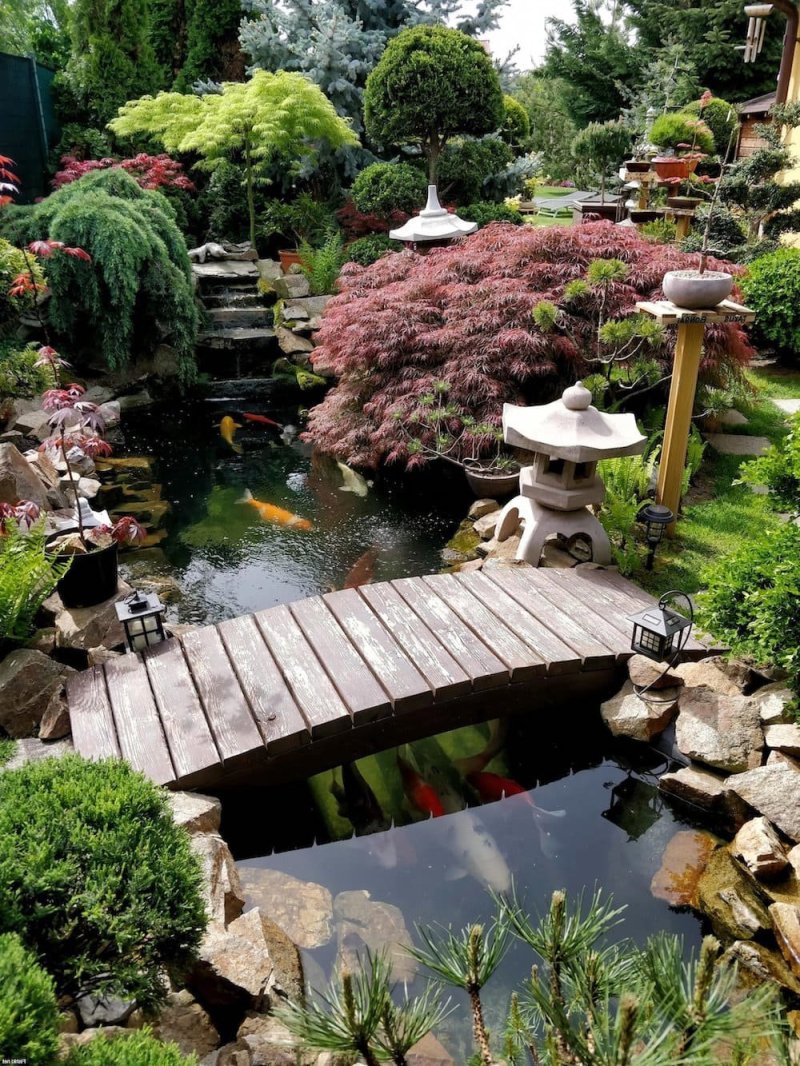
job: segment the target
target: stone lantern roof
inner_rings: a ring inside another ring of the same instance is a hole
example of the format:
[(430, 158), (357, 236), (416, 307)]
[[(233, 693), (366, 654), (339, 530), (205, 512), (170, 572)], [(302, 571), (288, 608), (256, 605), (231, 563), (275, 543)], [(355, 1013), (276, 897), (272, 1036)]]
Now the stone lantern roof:
[(633, 414), (610, 414), (598, 411), (591, 403), (592, 393), (579, 382), (565, 390), (561, 398), (548, 404), (528, 407), (503, 404), (503, 426), (505, 441), (510, 445), (574, 463), (593, 462), (600, 459), (639, 454), (645, 450), (646, 438), (640, 434)]
[(477, 230), (477, 223), (463, 220), (440, 205), (436, 185), (429, 185), (427, 206), (401, 227), (390, 231), (389, 235), (391, 239), (405, 242), (418, 243), (446, 241), (461, 236), (470, 234)]

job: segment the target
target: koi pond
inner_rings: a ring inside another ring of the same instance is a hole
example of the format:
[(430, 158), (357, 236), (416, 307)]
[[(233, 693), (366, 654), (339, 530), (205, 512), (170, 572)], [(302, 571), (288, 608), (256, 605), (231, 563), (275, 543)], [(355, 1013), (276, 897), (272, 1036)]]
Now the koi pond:
[[(701, 922), (689, 912), (677, 912), (650, 890), (667, 842), (685, 824), (657, 790), (657, 777), (665, 768), (665, 759), (653, 750), (615, 742), (603, 727), (596, 707), (566, 708), (555, 721), (511, 719), (470, 726), (371, 756), (294, 786), (223, 794), (223, 832), (236, 856), (249, 906), (261, 905), (302, 946), (307, 986), (320, 991), (342, 963), (352, 967), (357, 954), (386, 947), (391, 953), (395, 980), (421, 991), (425, 978), (401, 946), (417, 940), (416, 925), (451, 924), (457, 927), (491, 919), (495, 908), (490, 893), (514, 890), (533, 915), (546, 908), (553, 890), (565, 888), (572, 900), (599, 887), (627, 909), (619, 934), (640, 943), (661, 929), (682, 935), (687, 953), (701, 942)], [(529, 976), (532, 957), (525, 946), (515, 944), (485, 992), (490, 1029), (502, 1032), (509, 993)], [(457, 1063), (465, 1062), (470, 1052), (470, 1029), (466, 998), (453, 994), (458, 1009), (435, 1034)]]
[(238, 396), (221, 395), (124, 412), (124, 443), (110, 463), (99, 465), (112, 485), (104, 490), (103, 505), (138, 518), (148, 528), (148, 547), (122, 556), (122, 573), (132, 583), (153, 578), (162, 581), (172, 620), (202, 625), (338, 588), (441, 570), (443, 547), (465, 515), (471, 496), (458, 470), (405, 479), (384, 477), (372, 484), (332, 461), (316, 456), (297, 438), (302, 425), (298, 410)]

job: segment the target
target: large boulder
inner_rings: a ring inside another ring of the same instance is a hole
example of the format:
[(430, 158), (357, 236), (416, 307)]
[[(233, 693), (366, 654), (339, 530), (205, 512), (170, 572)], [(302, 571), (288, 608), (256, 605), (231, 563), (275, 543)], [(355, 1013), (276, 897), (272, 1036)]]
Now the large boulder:
[(679, 712), (676, 724), (676, 740), (679, 750), (691, 758), (716, 768), (731, 772), (744, 771), (760, 765), (763, 740), (758, 707), (750, 698), (739, 694), (723, 694), (705, 686), (682, 688), (679, 697)]
[(622, 736), (641, 741), (648, 741), (662, 732), (670, 723), (674, 717), (678, 706), (678, 688), (663, 689), (649, 700), (642, 699), (635, 693), (633, 683), (628, 680), (619, 693), (601, 705), (602, 718), (614, 736)]
[(245, 897), (233, 857), (225, 841), (216, 833), (204, 833), (191, 837), (191, 848), (200, 861), (203, 874), (206, 909), (211, 922), (224, 926), (232, 922), (241, 915), (244, 907)]
[(249, 1053), (252, 1066), (296, 1066), (313, 1063), (317, 1057), (312, 1053), (304, 1055), (298, 1051), (296, 1042), (291, 1033), (278, 1019), (271, 1015), (248, 1011), (237, 1033), (237, 1042), (245, 1047)]
[(39, 728), (39, 736), (41, 740), (51, 741), (63, 739), (71, 733), (71, 724), (68, 705), (65, 692), (57, 689), (52, 695), (42, 716)]
[(329, 890), (322, 885), (312, 882), (305, 882), (281, 872), (252, 866), (240, 866), (238, 872), (248, 905), (253, 905), (269, 916), (300, 948), (311, 949), (327, 944), (331, 940), (333, 924), (333, 899)]
[(135, 1001), (124, 1000), (112, 995), (93, 995), (87, 994), (77, 998), (76, 1005), (83, 1026), (89, 1028), (101, 1026), (124, 1026), (136, 1008)]
[(672, 906), (697, 908), (699, 883), (712, 853), (721, 843), (709, 833), (692, 830), (678, 830), (669, 841), (662, 857), (661, 866), (651, 880), (651, 894), (656, 898), (665, 900)]
[(372, 901), (368, 892), (364, 890), (339, 892), (334, 902), (334, 913), (337, 919), (338, 951), (337, 970), (344, 967), (352, 971), (363, 957), (367, 948), (373, 955), (385, 948), (388, 952), (391, 965), (392, 979), (401, 983), (412, 982), (417, 972), (416, 962), (406, 951), (413, 943), (402, 913), (396, 906), (384, 902)]
[(630, 681), (635, 685), (641, 688), (646, 687), (653, 691), (682, 685), (683, 681), (679, 674), (665, 662), (655, 662), (641, 654), (635, 654), (628, 660), (628, 673)]
[(0, 727), (12, 738), (25, 738), (35, 733), (52, 700), (62, 692), (65, 676), (74, 671), (37, 651), (30, 649), (17, 649), (0, 662)]
[(778, 723), (764, 726), (764, 736), (767, 747), (795, 758), (800, 757), (800, 725), (793, 723)]
[(50, 413), (40, 408), (24, 412), (14, 419), (11, 428), (20, 432), (26, 437), (42, 442), (52, 435), (52, 430), (49, 424)]
[(800, 907), (785, 903), (775, 903), (768, 909), (773, 923), (776, 940), (794, 976), (800, 977)]
[(307, 297), (311, 291), (308, 279), (302, 274), (286, 274), (279, 278), (270, 279), (271, 287), (278, 297), (284, 300), (294, 300)]
[(762, 723), (765, 727), (780, 724), (791, 723), (795, 720), (791, 707), (797, 696), (783, 683), (777, 682), (766, 686), (757, 691), (752, 698), (757, 705)]
[(456, 1066), (455, 1061), (434, 1034), (429, 1032), (409, 1052), (406, 1057), (407, 1066)]
[(769, 819), (779, 830), (796, 843), (800, 842), (800, 772), (787, 762), (758, 767), (749, 771), (734, 775), (727, 780), (726, 786), (759, 814)]
[(732, 845), (733, 854), (738, 856), (757, 879), (767, 881), (780, 877), (787, 869), (789, 865), (785, 847), (769, 821), (764, 816), (748, 821), (737, 833)]
[(112, 648), (123, 643), (124, 639), (123, 628), (117, 617), (115, 604), (130, 594), (132, 590), (124, 581), (120, 581), (114, 596), (93, 607), (81, 608), (68, 608), (64, 606), (56, 592), (43, 603), (43, 609), (53, 618), (56, 631), (56, 644), (58, 648), (84, 652), (100, 646)]
[(675, 667), (675, 673), (681, 677), (687, 687), (706, 687), (722, 695), (736, 695), (749, 691), (756, 683), (754, 672), (745, 664), (734, 661), (728, 662), (720, 656), (711, 656), (696, 662), (686, 662)]
[(753, 940), (741, 940), (733, 943), (723, 957), (727, 961), (736, 963), (739, 975), (749, 987), (761, 987), (766, 983), (789, 989), (795, 997), (800, 995), (800, 981), (796, 978), (779, 953)]
[(208, 1014), (186, 988), (167, 996), (165, 1005), (160, 1009), (157, 1019), (152, 1025), (154, 1035), (162, 1041), (176, 1044), (185, 1055), (195, 1054), (201, 1058), (220, 1046), (220, 1037)]
[(221, 823), (221, 803), (219, 799), (198, 793), (184, 792), (169, 792), (168, 799), (172, 812), (173, 820), (191, 834), (206, 833), (217, 833)]
[(698, 884), (698, 894), (699, 908), (710, 920), (715, 933), (723, 939), (752, 939), (772, 928), (765, 897), (756, 885), (744, 872), (726, 848), (719, 848), (711, 855)]
[(0, 448), (0, 503), (16, 504), (20, 501), (31, 501), (45, 511), (49, 506), (47, 491), (36, 472), (12, 443), (1, 443)]

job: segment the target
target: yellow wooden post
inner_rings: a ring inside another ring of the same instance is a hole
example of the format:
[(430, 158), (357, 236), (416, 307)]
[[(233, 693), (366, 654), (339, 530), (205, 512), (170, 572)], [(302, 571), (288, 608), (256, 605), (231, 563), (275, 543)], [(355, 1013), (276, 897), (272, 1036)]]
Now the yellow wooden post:
[[(666, 506), (677, 516), (681, 497), (681, 489), (703, 342), (704, 322), (678, 325), (676, 350), (666, 419), (664, 440), (660, 458), (656, 498), (657, 502)], [(674, 533), (674, 523), (666, 530), (670, 534)]]
[[(656, 501), (670, 509), (677, 518), (680, 504), (681, 490), (705, 328), (709, 324), (728, 322), (749, 323), (755, 319), (754, 311), (727, 299), (715, 308), (692, 310), (678, 307), (670, 301), (637, 302), (637, 311), (650, 316), (665, 325), (677, 325), (677, 340), (656, 492)], [(675, 522), (666, 529), (669, 535), (675, 534)]]
[(682, 214), (677, 217), (677, 222), (676, 241), (679, 242), (686, 238), (689, 233), (692, 215), (688, 214)]

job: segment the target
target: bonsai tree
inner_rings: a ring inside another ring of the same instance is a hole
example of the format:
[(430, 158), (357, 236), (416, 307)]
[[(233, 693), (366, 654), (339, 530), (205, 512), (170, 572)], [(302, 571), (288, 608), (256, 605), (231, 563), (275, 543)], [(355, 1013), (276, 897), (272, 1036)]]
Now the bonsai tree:
[(300, 163), (315, 154), (317, 144), (324, 141), (332, 148), (358, 145), (359, 141), (348, 122), (337, 115), (333, 106), (318, 87), (301, 74), (282, 71), (274, 74), (258, 70), (249, 81), (241, 83), (223, 83), (219, 92), (201, 96), (166, 93), (144, 97), (124, 105), (109, 126), (120, 137), (146, 134), (155, 137), (170, 154), (195, 153), (201, 157), (197, 167), (212, 171), (225, 159), (235, 158), (244, 164), (251, 244), (255, 247), (255, 217), (254, 186), (257, 180), (265, 182), (262, 167), (279, 154)]
[(573, 154), (577, 161), (587, 161), (600, 179), (601, 203), (605, 198), (606, 181), (610, 172), (624, 160), (631, 147), (631, 133), (619, 120), (602, 123), (592, 123), (578, 133), (573, 143)]
[(367, 79), (364, 98), (365, 128), (371, 140), (386, 147), (412, 145), (421, 149), (427, 161), (429, 184), (437, 184), (439, 159), (449, 139), (459, 134), (481, 136), (502, 127), (505, 116), (502, 91), (498, 75), (486, 50), (479, 42), (456, 30), (438, 26), (418, 26), (401, 31), (388, 45), (381, 59)]
[(714, 137), (710, 129), (702, 119), (681, 113), (668, 113), (660, 116), (655, 120), (650, 130), (649, 136), (652, 143), (662, 150), (676, 152), (694, 147), (706, 155), (712, 154), (715, 149)]

